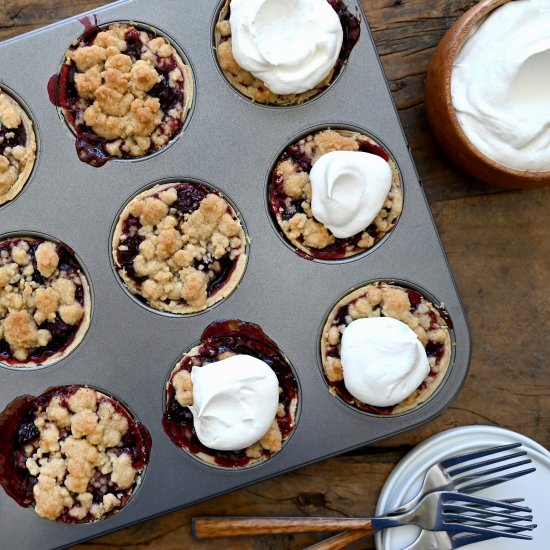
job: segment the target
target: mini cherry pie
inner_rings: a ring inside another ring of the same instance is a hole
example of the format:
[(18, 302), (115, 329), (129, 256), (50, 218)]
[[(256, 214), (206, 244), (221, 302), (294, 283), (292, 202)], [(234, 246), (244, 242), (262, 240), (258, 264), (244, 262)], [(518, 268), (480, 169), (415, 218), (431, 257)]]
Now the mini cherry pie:
[[(452, 352), (450, 332), (451, 322), (445, 310), (435, 307), (429, 300), (416, 290), (385, 282), (375, 282), (362, 287), (352, 292), (340, 300), (330, 313), (324, 326), (321, 341), (321, 357), (324, 372), (332, 393), (360, 410), (379, 415), (394, 415), (411, 410), (430, 398), (441, 385), (450, 367)], [(415, 332), (426, 352), (430, 369), (429, 374), (419, 387), (407, 399), (392, 407), (377, 407), (363, 403), (351, 395), (345, 387), (340, 352), (341, 337), (346, 327), (354, 320), (373, 317), (390, 317), (402, 322)]]
[(105, 28), (92, 28), (68, 49), (57, 83), (57, 101), (68, 123), (77, 135), (76, 148), (80, 160), (94, 166), (101, 166), (111, 158), (137, 158), (151, 153), (166, 146), (170, 140), (180, 132), (192, 102), (194, 89), (192, 72), (166, 38), (156, 35), (154, 31), (123, 23), (114, 23)]
[(65, 523), (84, 523), (104, 519), (117, 512), (125, 505), (139, 484), (150, 455), (151, 437), (146, 428), (137, 421), (119, 401), (93, 388), (85, 386), (65, 386), (51, 388), (39, 397), (25, 395), (13, 400), (0, 415), (0, 482), (6, 492), (23, 507), (33, 506), (37, 514), (45, 518)]
[(36, 237), (15, 237), (0, 242), (0, 362), (10, 366), (19, 367), (50, 364), (68, 355), (82, 340), (90, 323), (91, 309), (91, 299), (88, 283), (72, 250), (68, 246)]
[(114, 233), (113, 244), (113, 255), (115, 267), (127, 287), (154, 308), (173, 313), (186, 314), (204, 310), (225, 298), (237, 287), (243, 275), (247, 261), (246, 249), (247, 239), (239, 218), (229, 203), (218, 193), (202, 184), (189, 182), (158, 185), (140, 194), (129, 202), (122, 212)]
[[(210, 464), (227, 468), (245, 467), (267, 460), (281, 449), (294, 430), (298, 403), (298, 386), (291, 367), (280, 349), (256, 324), (235, 320), (213, 322), (203, 331), (200, 344), (188, 351), (172, 372), (167, 387), (166, 408), (163, 419), (163, 425), (167, 434), (174, 444)], [(208, 448), (199, 441), (193, 426), (193, 416), (188, 407), (193, 404), (193, 385), (191, 374), (193, 367), (198, 367), (226, 359), (237, 354), (249, 355), (267, 363), (275, 373), (279, 383), (279, 403), (275, 419), (269, 430), (261, 440), (245, 449), (232, 451), (221, 451)]]

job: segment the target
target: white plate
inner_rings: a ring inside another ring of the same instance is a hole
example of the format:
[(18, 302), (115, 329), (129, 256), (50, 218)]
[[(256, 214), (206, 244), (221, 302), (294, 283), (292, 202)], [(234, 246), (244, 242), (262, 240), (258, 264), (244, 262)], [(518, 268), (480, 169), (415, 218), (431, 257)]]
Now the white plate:
[[(550, 546), (550, 523), (548, 513), (548, 503), (550, 499), (550, 452), (534, 441), (518, 433), (498, 427), (477, 425), (451, 429), (429, 438), (404, 457), (388, 478), (381, 493), (377, 506), (376, 513), (380, 515), (397, 507), (413, 498), (420, 489), (424, 474), (429, 466), (447, 457), (485, 447), (503, 445), (514, 442), (522, 442), (537, 471), (520, 478), (494, 486), (476, 494), (492, 498), (526, 498), (525, 504), (533, 509), (534, 522), (539, 526), (532, 532), (533, 540), (529, 541), (501, 538), (486, 541), (465, 547), (474, 550), (548, 550)], [(419, 528), (411, 526), (404, 526), (383, 531), (376, 535), (376, 547), (380, 550), (401, 550), (414, 541), (420, 532)], [(524, 466), (518, 469), (530, 467)]]

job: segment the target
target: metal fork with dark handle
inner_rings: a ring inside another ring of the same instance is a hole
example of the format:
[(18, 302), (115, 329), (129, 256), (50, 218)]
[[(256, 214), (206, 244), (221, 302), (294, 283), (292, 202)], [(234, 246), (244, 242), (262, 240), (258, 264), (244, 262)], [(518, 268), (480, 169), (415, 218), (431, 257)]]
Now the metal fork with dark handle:
[[(532, 520), (529, 508), (508, 503), (449, 491), (440, 491), (427, 494), (410, 510), (399, 514), (371, 518), (197, 518), (193, 519), (193, 531), (197, 539), (229, 536), (329, 531), (383, 529), (412, 524), (434, 531), (460, 532), (482, 534), (493, 534), (503, 537), (528, 540), (532, 538), (521, 531), (533, 530), (537, 525), (525, 523)], [(491, 517), (471, 514), (479, 511), (479, 506), (491, 507)]]
[[(398, 513), (409, 510), (416, 505), (425, 494), (434, 491), (458, 491), (466, 493), (473, 493), (528, 474), (537, 469), (533, 467), (488, 478), (486, 476), (496, 474), (531, 463), (531, 459), (515, 460), (528, 454), (525, 450), (505, 454), (501, 456), (492, 456), (519, 448), (523, 444), (518, 442), (501, 446), (486, 448), (450, 457), (433, 464), (425, 473), (421, 488), (416, 496), (410, 501), (396, 509), (391, 511), (390, 514)], [(373, 530), (368, 531), (348, 533), (344, 532), (329, 539), (331, 544), (325, 546), (323, 542), (313, 546), (317, 550), (338, 550), (345, 547), (354, 542), (371, 535)], [(493, 457), (485, 460), (479, 460), (489, 456)], [(485, 467), (495, 465), (491, 468)]]

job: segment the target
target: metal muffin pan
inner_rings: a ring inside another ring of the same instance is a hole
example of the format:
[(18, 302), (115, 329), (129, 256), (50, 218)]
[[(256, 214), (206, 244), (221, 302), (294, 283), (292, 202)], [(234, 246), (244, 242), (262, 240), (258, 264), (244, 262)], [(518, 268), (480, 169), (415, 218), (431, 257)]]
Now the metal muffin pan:
[[(133, 20), (153, 26), (174, 39), (193, 66), (195, 79), (195, 106), (183, 134), (164, 151), (139, 161), (110, 161), (100, 169), (79, 162), (72, 137), (47, 96), (48, 79), (56, 72), (69, 44), (85, 30), (77, 17), (0, 44), (0, 82), (25, 100), (41, 137), (35, 171), (21, 197), (1, 209), (0, 234), (29, 231), (48, 234), (73, 248), (87, 269), (94, 302), (94, 315), (87, 335), (72, 355), (50, 367), (28, 371), (0, 368), (0, 409), (21, 393), (40, 394), (52, 385), (91, 384), (122, 400), (151, 431), (153, 442), (151, 458), (142, 483), (128, 505), (111, 519), (87, 525), (64, 525), (38, 517), (32, 509), (23, 509), (0, 490), (0, 529), (4, 538), (19, 548), (61, 548), (273, 476), (421, 425), (441, 413), (453, 400), (466, 377), (470, 356), (470, 340), (467, 322), (359, 2), (351, 0), (345, 2), (362, 15), (362, 35), (342, 73), (327, 92), (301, 106), (271, 108), (255, 105), (232, 90), (220, 73), (212, 49), (212, 32), (219, 1), (164, 0), (161, 4), (141, 0), (125, 0), (95, 11), (100, 25), (119, 20)], [(233, 471), (208, 467), (173, 446), (161, 426), (166, 378), (181, 353), (199, 339), (204, 328), (214, 319), (233, 318), (258, 323), (289, 358), (298, 376), (300, 388), (300, 415), (294, 434), (281, 452), (259, 466)], [(213, 185), (232, 200), (242, 216), (251, 239), (249, 263), (239, 288), (225, 301), (203, 314), (176, 318), (145, 309), (123, 291), (111, 266), (111, 228), (120, 209), (144, 185), (170, 178), (202, 180)], [(266, 189), (269, 169), (283, 147), (311, 127), (341, 125), (362, 128), (386, 146), (400, 169), (404, 191), (404, 209), (396, 228), (375, 250), (353, 261), (330, 264), (309, 261), (290, 250), (279, 237), (266, 210)], [(338, 298), (362, 283), (378, 279), (401, 280), (424, 289), (446, 308), (453, 322), (455, 351), (453, 363), (444, 385), (427, 404), (401, 416), (381, 418), (354, 411), (329, 393), (319, 365), (319, 334), (327, 313)]]

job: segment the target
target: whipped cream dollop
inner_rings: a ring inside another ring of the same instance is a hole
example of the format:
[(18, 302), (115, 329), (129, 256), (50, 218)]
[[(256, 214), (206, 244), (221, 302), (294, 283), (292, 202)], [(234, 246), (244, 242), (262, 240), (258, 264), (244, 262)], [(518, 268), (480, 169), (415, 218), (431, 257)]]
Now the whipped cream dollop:
[(459, 122), (470, 141), (483, 153), (498, 163), (511, 168), (523, 171), (550, 171), (550, 0), (516, 0), (507, 3), (493, 11), (482, 23), (472, 30), (464, 45), (456, 57), (453, 68), (451, 84), (452, 100)]
[(376, 217), (382, 208), (391, 187), (392, 179), (392, 172), (388, 163), (380, 157), (369, 153), (352, 151), (334, 151), (322, 155), (314, 164), (310, 172), (312, 195), (311, 205), (313, 216), (322, 223), (338, 238), (345, 238), (353, 236), (367, 228)]
[(345, 386), (352, 396), (366, 404), (383, 407), (396, 405), (405, 399), (419, 387), (430, 371), (427, 355), (416, 335), (405, 323), (389, 317), (360, 318), (349, 324), (343, 333), (341, 344), (341, 357)]
[(194, 426), (198, 439), (206, 446), (214, 450), (235, 451), (243, 449), (259, 441), (268, 431), (275, 418), (278, 406), (279, 394), (279, 385), (275, 372), (264, 362), (249, 355), (236, 355), (227, 359), (198, 367), (193, 367), (191, 374), (193, 386), (193, 405), (189, 407), (194, 417)]
[(276, 94), (287, 94), (300, 93), (313, 89), (328, 76), (338, 58), (343, 40), (343, 29), (337, 14), (326, 0), (232, 0), (230, 18), (233, 56), (238, 64), (264, 82), (269, 89)]

